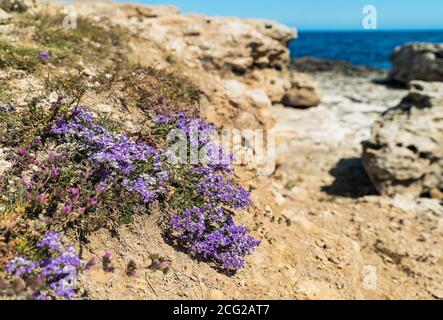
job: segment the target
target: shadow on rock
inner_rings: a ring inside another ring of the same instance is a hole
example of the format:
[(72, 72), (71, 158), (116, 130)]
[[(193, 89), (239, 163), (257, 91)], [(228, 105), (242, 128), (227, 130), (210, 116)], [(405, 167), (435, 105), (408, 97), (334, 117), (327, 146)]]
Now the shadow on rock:
[(357, 198), (369, 195), (377, 195), (376, 191), (368, 177), (364, 169), (361, 158), (350, 158), (346, 159), (342, 159), (336, 164), (337, 165), (328, 172), (336, 178), (332, 185), (322, 187), (322, 191), (330, 195), (353, 198)]
[(388, 88), (393, 89), (403, 90), (408, 88), (407, 85), (401, 83), (390, 79), (388, 78), (381, 78), (377, 79), (373, 79), (372, 82), (373, 83), (375, 84), (384, 86)]

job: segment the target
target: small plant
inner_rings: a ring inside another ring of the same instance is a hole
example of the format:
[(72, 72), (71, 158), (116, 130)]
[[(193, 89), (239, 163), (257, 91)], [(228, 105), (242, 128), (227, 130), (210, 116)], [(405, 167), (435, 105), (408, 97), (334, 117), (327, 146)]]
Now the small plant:
[(164, 273), (166, 273), (170, 271), (171, 266), (171, 262), (167, 259), (157, 254), (153, 254), (149, 257), (151, 258), (151, 263), (149, 267), (148, 268), (155, 271), (161, 271)]
[[(237, 209), (245, 208), (251, 205), (250, 195), (247, 191), (224, 178), (232, 173), (231, 163), (233, 159), (232, 155), (225, 152), (222, 148), (210, 141), (207, 135), (201, 134), (206, 131), (215, 130), (214, 126), (205, 123), (198, 119), (189, 118), (182, 114), (178, 114), (174, 116), (159, 116), (157, 122), (160, 127), (178, 128), (187, 136), (188, 144), (201, 150), (204, 146), (207, 153), (204, 161), (194, 165), (189, 165), (184, 171), (181, 164), (176, 170), (179, 174), (170, 175), (175, 179), (175, 185), (182, 185), (186, 182), (186, 188), (177, 188), (175, 195), (177, 213), (173, 215), (171, 222), (172, 230), (178, 237), (179, 242), (193, 254), (215, 262), (218, 267), (230, 271), (238, 270), (244, 267), (244, 256), (251, 254), (253, 250), (260, 242), (249, 235), (247, 227), (236, 225), (228, 208)], [(203, 138), (193, 136), (196, 129)]]
[(137, 265), (135, 261), (131, 259), (128, 263), (125, 272), (128, 277), (135, 277), (137, 274)]
[(115, 271), (115, 267), (113, 266), (112, 259), (112, 254), (109, 252), (105, 252), (105, 253), (102, 258), (102, 265), (103, 271), (108, 272), (106, 273), (111, 273)]
[(65, 246), (61, 243), (61, 235), (54, 232), (48, 232), (44, 236), (36, 245), (37, 250), (35, 258), (19, 256), (14, 257), (6, 266), (6, 270), (12, 278), (11, 283), (11, 287), (16, 292), (26, 290), (34, 299), (55, 299), (59, 298), (66, 299), (71, 299), (75, 298), (77, 289), (76, 285), (79, 274), (85, 270), (86, 262), (80, 259), (74, 249), (71, 245)]

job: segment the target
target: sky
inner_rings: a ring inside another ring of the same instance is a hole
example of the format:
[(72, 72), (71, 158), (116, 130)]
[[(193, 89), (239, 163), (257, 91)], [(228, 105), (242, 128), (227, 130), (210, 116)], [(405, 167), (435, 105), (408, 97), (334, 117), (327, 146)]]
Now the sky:
[(150, 4), (172, 4), (178, 6), (184, 13), (203, 13), (213, 16), (238, 16), (248, 18), (259, 18), (276, 20), (302, 30), (362, 30), (363, 10), (364, 5), (374, 5), (377, 10), (377, 30), (392, 30), (405, 29), (409, 30), (422, 29), (438, 29), (443, 30), (443, 0), (133, 0), (128, 2), (136, 2)]

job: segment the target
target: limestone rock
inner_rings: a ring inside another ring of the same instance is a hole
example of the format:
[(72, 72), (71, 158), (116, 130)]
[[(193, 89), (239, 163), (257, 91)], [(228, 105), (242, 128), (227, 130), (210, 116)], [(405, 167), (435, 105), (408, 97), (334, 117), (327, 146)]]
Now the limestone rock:
[(375, 187), (380, 193), (391, 196), (401, 194), (417, 197), (434, 189), (443, 190), (443, 83), (428, 83), (414, 80), (411, 84), (410, 92), (402, 101), (399, 106), (388, 110), (373, 124), (371, 138), (363, 143), (363, 161), (365, 168)]
[(305, 75), (300, 73), (293, 72), (291, 82), (291, 88), (288, 90), (283, 98), (283, 104), (287, 106), (298, 108), (307, 108), (316, 106), (320, 103), (320, 99), (318, 91), (316, 87), (312, 81)]
[(391, 79), (399, 82), (406, 83), (412, 80), (435, 81), (443, 81), (443, 44), (419, 43), (414, 43), (399, 47), (396, 48), (391, 57), (393, 67), (390, 73), (390, 77)]
[(171, 49), (185, 61), (197, 62), (207, 70), (222, 70), (236, 74), (244, 74), (256, 68), (286, 68), (289, 61), (289, 51), (287, 47), (289, 40), (295, 37), (295, 31), (291, 29), (278, 24), (259, 20), (244, 20), (237, 18), (211, 18), (201, 15), (182, 15), (178, 16), (162, 16), (156, 19), (145, 20), (140, 26), (143, 30), (141, 34), (144, 38), (153, 40), (162, 47)]
[(11, 16), (6, 12), (2, 9), (0, 7), (0, 24), (6, 24), (10, 22), (11, 18)]

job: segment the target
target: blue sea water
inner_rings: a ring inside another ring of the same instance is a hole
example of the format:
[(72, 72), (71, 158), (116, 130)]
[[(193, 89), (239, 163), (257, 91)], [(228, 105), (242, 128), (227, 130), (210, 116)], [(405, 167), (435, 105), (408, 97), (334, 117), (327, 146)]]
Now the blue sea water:
[(310, 56), (324, 59), (343, 60), (356, 65), (367, 66), (382, 69), (388, 69), (391, 67), (390, 56), (396, 46), (402, 45), (411, 42), (422, 42), (443, 43), (443, 30), (441, 31), (362, 31), (349, 32), (345, 31), (335, 32), (299, 32), (299, 38), (290, 43), (291, 56), (295, 58), (299, 57)]

